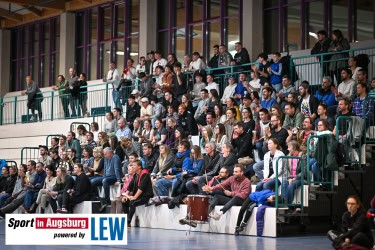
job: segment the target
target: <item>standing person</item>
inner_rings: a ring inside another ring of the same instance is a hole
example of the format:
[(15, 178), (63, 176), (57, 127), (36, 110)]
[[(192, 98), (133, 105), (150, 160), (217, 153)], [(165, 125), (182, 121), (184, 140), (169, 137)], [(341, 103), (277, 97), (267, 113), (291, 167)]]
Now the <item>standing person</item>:
[[(228, 51), (227, 53), (227, 49), (226, 45), (222, 44), (219, 47), (218, 64), (218, 66), (219, 68), (224, 67), (228, 67), (230, 66), (230, 62), (233, 58), (231, 54)], [(229, 72), (229, 69), (227, 69), (223, 71), (225, 72)]]
[[(235, 45), (236, 54), (234, 56), (234, 60), (236, 61), (236, 65), (241, 65), (250, 63), (250, 59), (249, 54), (246, 48), (243, 48), (243, 47), (241, 42), (236, 42)], [(240, 71), (250, 68), (248, 67), (243, 67), (238, 70)]]
[(218, 67), (218, 63), (219, 49), (219, 45), (214, 45), (213, 48), (213, 55), (209, 61), (207, 65), (210, 68), (216, 68)]
[(144, 56), (141, 56), (139, 59), (139, 64), (137, 64), (136, 68), (136, 72), (135, 73), (137, 77), (139, 73), (143, 72), (147, 74), (147, 64), (146, 60)]
[[(328, 34), (325, 30), (321, 30), (317, 32), (318, 40), (311, 51), (311, 55), (316, 54), (320, 54), (327, 53), (331, 43), (332, 42), (328, 35)], [(331, 55), (324, 55), (323, 58), (323, 68), (323, 76), (328, 76), (329, 74), (329, 63), (326, 61), (329, 61), (331, 57)], [(321, 56), (317, 56), (317, 58), (320, 62), (321, 59)]]
[(64, 118), (68, 118), (70, 117), (69, 106), (70, 93), (69, 84), (68, 82), (63, 75), (58, 75), (56, 84), (53, 86), (52, 87), (53, 90), (57, 90), (59, 94), (59, 96), (63, 109), (64, 114)]
[(116, 67), (116, 64), (113, 62), (112, 61), (109, 65), (109, 69), (107, 74), (104, 78), (103, 81), (108, 83), (112, 85), (112, 95), (114, 106), (115, 108), (119, 108), (122, 112), (122, 106), (120, 102), (120, 75)]
[[(151, 75), (152, 77), (153, 73), (153, 67), (154, 69), (153, 65), (155, 61), (154, 52), (155, 51), (150, 51), (148, 52), (147, 53), (147, 57), (148, 59), (146, 60), (145, 67), (145, 72), (147, 75)], [(138, 74), (141, 73), (140, 71)]]
[[(336, 86), (337, 84), (338, 86), (341, 81), (341, 76), (340, 78), (341, 71), (343, 68), (347, 68), (348, 67), (347, 62), (348, 56), (349, 58), (349, 53), (347, 52), (343, 52), (345, 53), (336, 53), (331, 56), (329, 68), (330, 72), (330, 77), (331, 77), (333, 81), (335, 76), (336, 78)], [(348, 39), (344, 38), (342, 32), (339, 30), (334, 30), (332, 34), (332, 41), (330, 46), (328, 50), (328, 52), (336, 52), (345, 51), (350, 49), (350, 45)]]
[(42, 119), (42, 112), (41, 103), (43, 100), (43, 95), (40, 90), (37, 84), (33, 81), (31, 76), (26, 76), (26, 82), (27, 86), (25, 90), (21, 92), (23, 95), (27, 94), (27, 105), (28, 109), (32, 109), (31, 110), (32, 117), (30, 118), (30, 122), (34, 122), (37, 121), (37, 115), (35, 114), (35, 110), (39, 111), (38, 112), (39, 120), (41, 123)]
[(268, 82), (269, 80), (269, 76), (268, 72), (269, 64), (267, 60), (268, 59), (268, 55), (266, 53), (262, 53), (258, 55), (258, 64), (254, 64), (252, 65), (252, 69), (259, 77), (261, 86), (264, 86), (265, 82)]
[(69, 75), (67, 80), (69, 84), (69, 89), (71, 94), (70, 99), (70, 105), (72, 114), (70, 115), (73, 117), (79, 116), (80, 114), (79, 104), (80, 92), (80, 88), (78, 80), (79, 80), (74, 69), (70, 67), (69, 71)]
[(374, 242), (370, 226), (366, 217), (366, 212), (363, 205), (358, 196), (352, 195), (347, 198), (346, 203), (347, 211), (343, 213), (342, 220), (342, 227), (341, 232), (333, 230), (330, 230), (327, 234), (328, 238), (333, 242), (332, 246), (337, 249), (340, 247), (344, 247), (343, 249), (349, 246), (357, 245), (363, 247), (367, 249), (372, 249)]
[(88, 100), (87, 87), (86, 75), (85, 73), (81, 73), (79, 76), (79, 80), (80, 92), (79, 90), (80, 96), (79, 102), (82, 112), (82, 116), (88, 117), (89, 116), (89, 112), (87, 110), (87, 98)]
[(182, 95), (186, 94), (188, 90), (187, 75), (182, 73), (182, 66), (179, 62), (174, 65), (174, 72), (173, 79), (174, 93), (178, 101), (181, 101), (182, 97)]
[(275, 89), (276, 94), (278, 92), (283, 88), (282, 84), (282, 73), (283, 71), (282, 64), (280, 61), (281, 55), (279, 52), (275, 52), (273, 55), (273, 62), (267, 70), (270, 76), (270, 83), (272, 84), (272, 88)]

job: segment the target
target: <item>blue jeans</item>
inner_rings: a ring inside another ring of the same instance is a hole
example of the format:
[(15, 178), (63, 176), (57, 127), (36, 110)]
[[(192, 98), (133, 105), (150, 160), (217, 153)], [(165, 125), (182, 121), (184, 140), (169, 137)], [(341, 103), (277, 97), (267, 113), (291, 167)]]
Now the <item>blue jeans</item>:
[(72, 117), (74, 117), (78, 115), (79, 117), (80, 115), (79, 98), (80, 97), (71, 97), (70, 102), (71, 109), (72, 113)]
[(296, 189), (300, 187), (301, 185), (301, 180), (296, 180), (292, 181), (289, 185), (288, 183), (287, 190), (287, 202), (288, 204), (292, 204), (293, 202), (294, 197)]
[(256, 163), (253, 165), (253, 169), (255, 173), (256, 176), (261, 180), (265, 179), (264, 178), (263, 173), (264, 166), (264, 162), (263, 160), (260, 162)]
[(97, 177), (93, 179), (90, 180), (92, 186), (94, 187), (103, 186), (106, 202), (110, 200), (110, 186), (116, 183), (117, 181), (117, 180), (116, 176), (100, 176), (102, 177)]
[(275, 178), (268, 180), (269, 181), (263, 183), (263, 181), (261, 181), (257, 184), (256, 189), (256, 191), (260, 191), (269, 189), (270, 190), (274, 190), (275, 188), (276, 180), (277, 180), (279, 184), (279, 188), (280, 188), (280, 184), (281, 184), (279, 180), (277, 179), (279, 178)]
[(121, 96), (121, 92), (117, 91), (112, 91), (112, 96), (115, 107), (118, 108), (122, 111), (122, 106), (120, 100)]
[(5, 194), (0, 194), (0, 208), (4, 206), (5, 205), (5, 201), (11, 196), (7, 193), (3, 193)]
[(168, 180), (164, 178), (157, 180), (155, 184), (155, 191), (157, 196), (168, 196), (169, 194), (169, 190), (172, 186), (172, 180)]
[(258, 153), (260, 160), (262, 160), (263, 162), (264, 156), (263, 147), (264, 141), (260, 141), (256, 143), (256, 146), (255, 144), (257, 151), (258, 149)]
[(30, 208), (32, 203), (34, 202), (32, 201), (35, 201), (39, 192), (39, 190), (27, 190), (24, 200), (23, 204), (25, 208)]
[(320, 181), (320, 170), (318, 166), (317, 162), (315, 158), (310, 158), (310, 170), (312, 171), (313, 175), (313, 182), (317, 182)]

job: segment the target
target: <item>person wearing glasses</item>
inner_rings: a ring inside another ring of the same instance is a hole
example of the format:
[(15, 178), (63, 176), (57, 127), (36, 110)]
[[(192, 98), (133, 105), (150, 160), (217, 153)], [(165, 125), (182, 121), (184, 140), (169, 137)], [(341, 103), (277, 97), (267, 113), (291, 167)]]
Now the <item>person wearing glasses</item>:
[(342, 250), (349, 246), (356, 245), (363, 247), (367, 249), (372, 249), (374, 241), (370, 226), (366, 217), (366, 213), (363, 205), (358, 196), (352, 195), (347, 198), (347, 199), (345, 204), (347, 208), (342, 217), (342, 227), (341, 231), (330, 230), (327, 234), (328, 238), (333, 242), (332, 245), (335, 249), (339, 249), (339, 247), (343, 247)]

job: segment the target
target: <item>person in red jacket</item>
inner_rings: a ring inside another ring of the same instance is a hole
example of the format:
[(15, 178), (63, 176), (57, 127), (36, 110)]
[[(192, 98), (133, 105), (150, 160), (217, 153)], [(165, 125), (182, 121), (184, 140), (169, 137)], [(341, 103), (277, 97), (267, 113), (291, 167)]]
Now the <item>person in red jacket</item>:
[[(233, 206), (240, 206), (244, 201), (247, 197), (251, 191), (251, 183), (249, 179), (244, 176), (244, 166), (240, 164), (237, 164), (234, 169), (233, 175), (223, 182), (216, 185), (212, 187), (206, 184), (202, 189), (206, 192), (211, 193), (220, 190), (224, 190), (224, 194), (216, 194), (210, 204), (209, 209), (209, 216), (215, 220), (219, 220), (221, 216)], [(213, 210), (216, 205), (224, 205), (218, 214), (213, 211)]]

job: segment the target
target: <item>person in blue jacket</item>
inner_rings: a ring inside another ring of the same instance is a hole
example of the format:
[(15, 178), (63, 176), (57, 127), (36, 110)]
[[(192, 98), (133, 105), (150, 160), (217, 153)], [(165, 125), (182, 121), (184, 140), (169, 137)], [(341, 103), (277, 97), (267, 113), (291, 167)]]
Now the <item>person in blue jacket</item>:
[(250, 218), (252, 214), (253, 209), (257, 206), (267, 205), (270, 206), (274, 206), (275, 201), (276, 197), (274, 192), (268, 189), (260, 191), (251, 193), (248, 197), (244, 202), (241, 207), (237, 220), (235, 232), (235, 235), (238, 236), (241, 231), (243, 231), (246, 226), (248, 221)]
[(188, 166), (181, 166), (183, 167), (182, 172), (181, 172), (175, 176), (180, 176), (177, 178), (173, 179), (172, 184), (172, 191), (171, 196), (174, 197), (184, 193), (187, 193), (187, 190), (185, 186), (188, 180), (189, 180), (198, 175), (198, 174), (201, 170), (203, 165), (203, 157), (202, 155), (200, 146), (194, 145), (191, 150), (190, 153), (190, 165)]
[(335, 95), (332, 91), (331, 88), (334, 87), (332, 80), (329, 76), (324, 76), (322, 82), (321, 87), (320, 85), (318, 89), (316, 92), (315, 97), (318, 99), (319, 103), (326, 103), (328, 107), (330, 107), (336, 105), (337, 105), (337, 103)]

